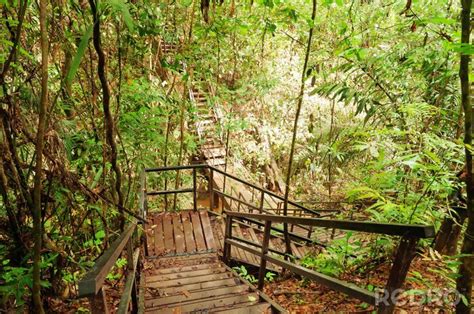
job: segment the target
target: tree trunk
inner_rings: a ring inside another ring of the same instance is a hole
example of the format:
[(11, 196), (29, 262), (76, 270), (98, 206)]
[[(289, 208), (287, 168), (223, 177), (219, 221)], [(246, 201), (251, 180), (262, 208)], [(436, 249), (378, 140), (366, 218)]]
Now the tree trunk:
[(47, 125), (48, 99), (48, 50), (49, 42), (48, 44), (47, 10), (47, 0), (40, 0), (39, 6), (40, 10), (40, 18), (41, 66), (41, 95), (39, 107), (38, 129), (36, 137), (35, 152), (36, 159), (34, 180), (33, 197), (33, 230), (34, 244), (33, 271), (33, 291), (32, 296), (36, 313), (44, 313), (41, 297), (41, 271), (40, 267), (41, 259), (42, 237), (42, 215), (41, 201), (42, 181), (43, 155), (45, 134)]
[[(463, 294), (468, 303), (459, 302), (456, 307), (456, 313), (470, 313), (472, 288), (472, 278), (474, 271), (474, 258), (472, 254), (474, 251), (474, 181), (472, 169), (472, 152), (470, 151), (472, 144), (472, 125), (473, 121), (472, 112), (472, 108), (470, 102), (469, 69), (470, 55), (462, 52), (459, 71), (461, 86), (461, 101), (465, 117), (464, 126), (464, 136), (466, 167), (467, 210), (468, 224), (464, 236), (464, 240), (461, 251), (462, 256), (460, 259), (461, 264), (459, 270), (459, 276), (456, 282), (458, 292)], [(466, 45), (470, 43), (470, 17), (472, 4), (472, 0), (462, 0), (461, 22), (462, 26), (461, 42)]]
[[(310, 27), (306, 52), (304, 63), (302, 71), (301, 83), (299, 95), (297, 101), (297, 107), (296, 114), (294, 122), (293, 133), (288, 166), (285, 187), (285, 189), (283, 213), (286, 217), (288, 209), (288, 200), (291, 180), (292, 168), (295, 147), (297, 130), (298, 128), (298, 122), (302, 106), (305, 87), (306, 72), (310, 53), (315, 21), (316, 9), (316, 0), (313, 0), (312, 16), (311, 17), (313, 25)], [(288, 224), (284, 222), (284, 232), (286, 248), (286, 253), (290, 255), (292, 252), (290, 244), (290, 238), (288, 232)]]
[(105, 130), (106, 132), (106, 138), (107, 142), (110, 147), (110, 159), (113, 171), (115, 172), (115, 191), (118, 199), (115, 199), (118, 211), (121, 213), (120, 226), (122, 231), (125, 224), (125, 219), (123, 209), (123, 197), (121, 189), (122, 174), (117, 161), (118, 154), (117, 153), (117, 148), (115, 140), (115, 123), (110, 110), (110, 90), (107, 82), (105, 54), (102, 49), (100, 27), (100, 18), (94, 0), (89, 0), (89, 2), (93, 16), (94, 25), (93, 32), (93, 39), (94, 47), (98, 56), (98, 67), (97, 69), (100, 82), (101, 82), (103, 97), (102, 101), (103, 105)]

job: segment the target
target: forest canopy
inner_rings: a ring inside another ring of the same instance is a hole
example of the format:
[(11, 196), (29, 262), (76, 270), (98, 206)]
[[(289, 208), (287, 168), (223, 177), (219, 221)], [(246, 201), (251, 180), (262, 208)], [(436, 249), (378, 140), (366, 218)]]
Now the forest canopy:
[[(474, 50), (472, 42), (472, 0), (292, 0), (176, 0), (121, 0), (55, 1), (1, 0), (0, 57), (0, 287), (1, 309), (36, 312), (84, 311), (84, 303), (78, 297), (78, 283), (130, 221), (140, 220), (141, 172), (146, 168), (198, 163), (203, 139), (196, 128), (203, 119), (195, 97), (205, 99), (207, 111), (216, 116), (215, 134), (225, 145), (225, 164), (237, 176), (284, 197), (283, 212), (287, 216), (289, 198), (316, 210), (337, 210), (332, 218), (389, 223), (433, 225), (437, 237), (420, 241), (416, 257), (433, 266), (437, 273), (428, 275), (423, 262), (413, 264), (407, 279), (417, 287), (446, 287), (462, 294), (461, 303), (441, 306), (462, 313), (469, 313), (474, 272), (474, 181), (472, 173), (473, 73), (470, 60)], [(345, 237), (332, 239), (319, 254), (306, 254), (300, 265), (339, 278), (376, 270), (394, 255), (398, 242), (387, 236), (362, 237), (348, 232)], [(194, 180), (190, 174), (150, 178), (157, 187), (177, 190)], [(121, 257), (106, 280), (112, 287), (124, 279), (126, 259)], [(163, 200), (174, 211), (189, 208), (185, 200), (169, 197)], [(150, 202), (149, 208), (162, 206), (162, 198)], [(206, 182), (198, 181), (199, 190), (205, 190)], [(193, 88), (202, 92), (193, 97)]]

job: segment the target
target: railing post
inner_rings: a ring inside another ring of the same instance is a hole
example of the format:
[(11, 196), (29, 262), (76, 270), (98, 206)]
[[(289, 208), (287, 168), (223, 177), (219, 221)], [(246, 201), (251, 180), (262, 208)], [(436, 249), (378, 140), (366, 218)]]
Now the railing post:
[[(127, 262), (128, 270), (130, 271), (134, 271), (133, 240), (133, 233), (127, 243)], [(132, 298), (132, 308), (134, 311), (139, 308), (138, 307), (137, 291), (136, 280), (134, 280), (131, 296)]]
[(146, 183), (146, 172), (143, 170), (140, 175), (140, 208), (142, 216), (145, 222), (146, 223), (142, 225), (145, 232), (144, 233), (143, 242), (144, 240), (144, 250), (145, 256), (148, 256), (147, 233), (147, 228), (146, 224), (147, 216), (147, 204)]
[(214, 195), (213, 178), (213, 174), (214, 176), (213, 170), (214, 169), (210, 168), (208, 191), (209, 191), (209, 202), (210, 206), (209, 210), (212, 211), (214, 208)]
[(264, 232), (264, 236), (262, 244), (261, 259), (258, 281), (258, 289), (261, 290), (263, 289), (266, 272), (266, 256), (268, 252), (271, 228), (271, 221), (266, 221), (265, 223)]
[(262, 189), (261, 194), (259, 208), (260, 214), (264, 213), (263, 212), (264, 202), (264, 192)]
[(196, 172), (196, 168), (193, 168), (193, 207), (194, 211), (197, 211), (197, 181)]
[(401, 287), (406, 277), (412, 260), (416, 252), (416, 246), (419, 239), (416, 237), (411, 237), (403, 236), (401, 239), (389, 276), (384, 292), (383, 298), (376, 301), (379, 303), (378, 313), (392, 313), (394, 309), (396, 300), (392, 295), (397, 290)]
[(109, 313), (106, 301), (105, 292), (103, 288), (101, 288), (96, 294), (89, 297), (90, 308), (92, 314), (107, 314)]
[(231, 256), (231, 245), (224, 240), (231, 239), (232, 239), (232, 216), (227, 215), (226, 218), (225, 234), (224, 239), (223, 258), (225, 263), (227, 264), (230, 262)]

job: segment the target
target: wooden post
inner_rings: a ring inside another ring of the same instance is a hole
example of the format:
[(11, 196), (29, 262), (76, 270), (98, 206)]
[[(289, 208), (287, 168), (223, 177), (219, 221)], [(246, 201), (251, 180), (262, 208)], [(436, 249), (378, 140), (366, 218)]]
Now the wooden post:
[(209, 210), (212, 211), (214, 208), (214, 198), (213, 177), (214, 173), (212, 167), (210, 170), (208, 186), (209, 198), (209, 202), (210, 206)]
[(226, 216), (226, 220), (225, 233), (224, 241), (223, 258), (225, 263), (227, 264), (230, 262), (231, 256), (231, 245), (225, 242), (226, 239), (231, 239), (232, 237), (232, 217), (230, 216)]
[[(133, 234), (132, 234), (129, 239), (127, 245), (127, 261), (128, 271), (131, 272), (135, 271), (134, 267), (134, 263), (133, 240)], [(132, 300), (132, 308), (134, 312), (137, 308), (138, 310), (138, 305), (136, 285), (136, 279), (135, 279), (133, 284), (131, 296)]]
[(92, 314), (107, 314), (109, 313), (106, 301), (105, 292), (103, 288), (102, 288), (94, 295), (89, 297), (89, 301)]
[(415, 255), (416, 251), (416, 246), (419, 239), (416, 237), (412, 237), (402, 236), (389, 276), (384, 293), (383, 297), (377, 301), (379, 304), (378, 313), (392, 313), (394, 309), (396, 300), (391, 297), (395, 297), (394, 292), (398, 289), (400, 289), (407, 275), (411, 262)]
[(197, 211), (197, 181), (196, 172), (196, 168), (193, 168), (193, 210), (196, 211)]
[(259, 210), (261, 215), (263, 213), (264, 201), (264, 192), (262, 189), (261, 194), (260, 201), (260, 205)]
[(266, 221), (265, 223), (264, 232), (264, 236), (262, 246), (262, 253), (259, 272), (258, 283), (258, 289), (261, 290), (263, 289), (266, 272), (266, 256), (268, 252), (269, 243), (270, 237), (271, 225), (271, 221)]

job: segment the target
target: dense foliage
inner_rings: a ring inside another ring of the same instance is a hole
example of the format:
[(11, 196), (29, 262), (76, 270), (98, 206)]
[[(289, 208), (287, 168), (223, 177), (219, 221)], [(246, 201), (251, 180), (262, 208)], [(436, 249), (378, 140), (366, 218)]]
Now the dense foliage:
[[(41, 20), (39, 4), (25, 0), (1, 1), (0, 55), (1, 71), (0, 192), (0, 290), (5, 308), (15, 308), (30, 304), (33, 284), (34, 204), (35, 174), (41, 174), (41, 288), (43, 295), (69, 300), (76, 296), (76, 283), (130, 218), (137, 213), (139, 172), (146, 167), (189, 163), (198, 145), (192, 125), (197, 113), (187, 96), (189, 86), (202, 84), (210, 103), (225, 110), (221, 133), (228, 135), (232, 161), (240, 166), (238, 175), (283, 194), (297, 101), (309, 28), (314, 28), (307, 69), (303, 79), (305, 89), (293, 163), (290, 198), (310, 202), (331, 202), (331, 207), (349, 203), (339, 217), (388, 222), (434, 224), (438, 230), (444, 221), (453, 216), (452, 205), (463, 206), (459, 191), (463, 186), (458, 174), (464, 169), (463, 120), (459, 82), (459, 53), (472, 54), (472, 45), (461, 45), (460, 3), (453, 1), (318, 0), (315, 21), (311, 20), (311, 2), (306, 0), (208, 1), (184, 0), (159, 2), (147, 0), (62, 1), (46, 3), (46, 20)], [(352, 234), (337, 240), (320, 256), (308, 256), (303, 264), (335, 276), (362, 264), (393, 253), (394, 244), (388, 237), (364, 238)], [(42, 47), (38, 38), (46, 34), (48, 42), (46, 123), (41, 172), (35, 169), (42, 96)], [(444, 276), (454, 280), (457, 264), (450, 257)], [(163, 43), (174, 43), (180, 48), (170, 53), (163, 52)], [(162, 184), (173, 178), (157, 178), (155, 184)], [(45, 21), (46, 32), (39, 27)]]

